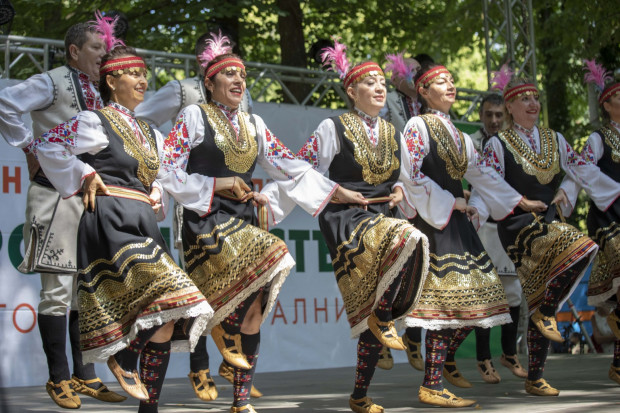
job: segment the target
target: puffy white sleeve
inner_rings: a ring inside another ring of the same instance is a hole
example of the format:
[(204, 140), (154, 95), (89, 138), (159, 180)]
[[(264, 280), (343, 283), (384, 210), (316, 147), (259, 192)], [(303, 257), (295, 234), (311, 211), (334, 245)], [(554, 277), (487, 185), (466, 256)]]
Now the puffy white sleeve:
[(83, 111), (69, 121), (63, 123), (52, 129), (33, 141), (31, 148), (47, 177), (64, 199), (70, 197), (80, 191), (85, 177), (96, 172), (91, 166), (78, 159), (77, 155), (88, 153), (94, 155), (108, 146), (109, 142), (108, 137), (99, 117), (92, 111)]
[[(333, 159), (340, 150), (339, 143), (334, 122), (330, 119), (326, 119), (320, 123), (316, 130), (304, 144), (295, 157), (302, 162), (305, 182), (302, 187), (290, 182), (282, 184), (282, 178), (278, 178), (281, 183), (271, 182), (265, 186), (261, 193), (268, 197), (271, 220), (271, 224), (275, 225), (283, 220), (294, 208), (298, 200), (303, 209), (315, 217), (329, 201), (338, 185), (329, 180), (323, 176), (328, 169)], [(273, 163), (266, 168), (277, 172), (277, 167)], [(309, 204), (302, 199), (309, 199)], [(292, 192), (287, 189), (293, 187)], [(302, 168), (296, 165), (295, 168)]]
[[(498, 173), (494, 168), (486, 164), (474, 147), (473, 142), (468, 135), (463, 134), (465, 142), (468, 160), (468, 167), (464, 177), (473, 187), (477, 193), (483, 200), (489, 210), (490, 215), (496, 220), (501, 220), (512, 213), (521, 200), (523, 196), (509, 185)], [(475, 206), (475, 202), (469, 205)]]
[(174, 121), (180, 109), (181, 103), (181, 88), (178, 81), (174, 80), (169, 82), (161, 88), (151, 97), (138, 105), (135, 110), (135, 116), (146, 121), (150, 124), (159, 127), (164, 123), (168, 121)]
[(398, 181), (393, 185), (392, 190), (397, 187), (401, 188), (403, 192), (403, 201), (397, 205), (407, 219), (412, 219), (417, 215), (417, 211), (411, 200), (412, 195), (408, 199), (406, 193), (415, 193), (418, 191), (424, 191), (423, 187), (414, 184), (410, 176), (411, 168), (407, 166), (410, 165), (410, 154), (407, 147), (407, 143), (402, 133), (399, 133), (400, 137), (401, 156), (400, 163), (400, 173)]
[[(434, 227), (440, 229), (444, 228), (449, 221), (456, 201), (453, 195), (421, 172), (422, 163), (425, 157), (430, 151), (429, 138), (426, 127), (422, 119), (416, 116), (411, 119), (406, 123), (404, 137), (405, 145), (402, 151), (402, 167), (408, 168), (409, 181), (404, 183), (404, 192), (405, 200), (398, 205), (407, 217), (415, 217), (415, 210), (428, 223)], [(413, 206), (413, 209), (408, 206)]]
[[(159, 211), (156, 215), (158, 221), (162, 221), (165, 220), (168, 211), (169, 203), (169, 196), (164, 189), (162, 184), (156, 179), (152, 185), (152, 189), (156, 189), (160, 191), (161, 197), (161, 207)], [(161, 159), (163, 152), (164, 137), (157, 129), (153, 129), (155, 134), (157, 148), (159, 159)], [(161, 169), (161, 163), (160, 166)]]
[[(266, 126), (263, 120), (258, 116), (254, 115), (259, 145), (259, 154), (257, 162), (289, 198), (314, 217), (320, 213), (331, 198), (337, 188), (337, 184), (327, 178), (306, 162), (295, 157), (291, 152)], [(271, 206), (276, 207), (272, 202), (277, 203), (277, 199), (270, 199)]]
[(178, 203), (202, 216), (210, 213), (215, 187), (215, 177), (209, 177), (198, 174), (188, 174), (186, 170), (191, 149), (199, 145), (204, 140), (205, 127), (200, 107), (196, 105), (190, 105), (181, 111), (174, 126), (164, 141), (161, 158), (161, 166), (157, 178), (164, 190), (174, 197)]
[(24, 81), (16, 85), (0, 90), (0, 134), (10, 145), (25, 149), (33, 140), (33, 133), (24, 123), (22, 119), (23, 114), (36, 110), (44, 109), (53, 103), (54, 91), (52, 81), (48, 75), (44, 73), (35, 75)]
[(566, 206), (561, 205), (564, 216), (569, 216), (572, 212), (578, 192), (575, 183), (582, 187), (595, 204), (600, 210), (605, 211), (620, 195), (620, 184), (609, 176), (601, 172), (597, 165), (587, 161), (584, 157), (576, 153), (561, 134), (557, 132), (558, 143), (560, 150), (560, 161), (562, 169), (567, 173), (560, 187), (564, 190), (569, 199), (570, 205)]

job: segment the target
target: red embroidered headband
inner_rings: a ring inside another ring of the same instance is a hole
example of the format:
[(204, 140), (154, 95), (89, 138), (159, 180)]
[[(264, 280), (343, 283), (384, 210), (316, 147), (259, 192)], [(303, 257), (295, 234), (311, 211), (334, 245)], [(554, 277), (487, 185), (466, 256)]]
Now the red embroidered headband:
[(601, 104), (611, 97), (615, 95), (616, 93), (620, 93), (620, 83), (616, 83), (611, 85), (604, 90), (599, 99), (599, 104)]
[(213, 76), (223, 70), (229, 68), (233, 68), (238, 71), (245, 72), (245, 67), (242, 61), (235, 57), (228, 57), (214, 64), (208, 68), (206, 73), (206, 77), (209, 78)]
[(385, 76), (381, 68), (377, 63), (373, 62), (366, 62), (352, 68), (350, 71), (348, 71), (344, 78), (344, 88), (346, 89), (351, 85), (359, 81), (368, 76), (375, 75), (380, 74), (378, 75)]
[(423, 74), (415, 83), (416, 90), (420, 85), (426, 87), (431, 84), (433, 80), (442, 74), (446, 74), (450, 75), (448, 69), (443, 66), (435, 66)]
[(141, 57), (135, 56), (130, 56), (128, 57), (124, 57), (107, 61), (104, 65), (100, 67), (100, 75), (110, 74), (115, 75), (121, 75), (125, 73), (138, 72), (142, 71), (146, 72), (146, 65), (144, 61)]
[(527, 95), (533, 95), (538, 96), (539, 92), (535, 85), (530, 83), (525, 83), (527, 84), (522, 84), (509, 89), (504, 92), (503, 96), (505, 101), (507, 102), (512, 99), (522, 96)]

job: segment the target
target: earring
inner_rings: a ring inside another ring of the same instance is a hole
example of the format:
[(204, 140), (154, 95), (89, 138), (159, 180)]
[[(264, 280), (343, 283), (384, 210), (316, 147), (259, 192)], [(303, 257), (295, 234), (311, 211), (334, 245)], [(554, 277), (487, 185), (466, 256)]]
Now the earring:
[(110, 88), (113, 90), (111, 91), (115, 91), (115, 87)]

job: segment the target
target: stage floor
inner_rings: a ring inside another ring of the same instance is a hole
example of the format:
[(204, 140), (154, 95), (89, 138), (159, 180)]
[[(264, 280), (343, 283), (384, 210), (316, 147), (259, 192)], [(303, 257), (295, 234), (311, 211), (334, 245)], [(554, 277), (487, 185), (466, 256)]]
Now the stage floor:
[[(463, 410), (482, 410), (488, 412), (517, 413), (554, 412), (577, 412), (616, 413), (620, 411), (620, 386), (607, 377), (612, 355), (551, 355), (548, 360), (545, 377), (551, 385), (561, 390), (560, 397), (538, 397), (525, 394), (523, 380), (514, 376), (495, 359), (494, 363), (502, 378), (502, 382), (494, 385), (484, 383), (476, 370), (474, 359), (459, 359), (458, 364), (464, 376), (475, 385), (470, 389), (459, 389), (447, 384), (448, 389), (459, 396), (477, 400), (477, 405)], [(345, 368), (274, 373), (257, 373), (255, 386), (264, 393), (263, 397), (252, 402), (259, 413), (298, 412), (349, 412), (348, 400), (353, 384), (354, 368)], [(387, 412), (438, 412), (437, 408), (421, 404), (416, 396), (422, 380), (422, 372), (413, 370), (408, 364), (396, 364), (392, 370), (377, 370), (369, 394), (379, 404), (383, 405)], [(216, 375), (219, 396), (216, 401), (205, 403), (196, 398), (187, 379), (171, 379), (166, 381), (158, 410), (163, 413), (200, 412), (228, 412), (232, 401), (232, 386)], [(42, 375), (40, 387), (0, 388), (0, 412), (6, 413), (67, 411), (57, 407), (49, 398), (44, 387), (45, 379)], [(106, 404), (84, 396), (80, 412), (137, 412), (138, 401), (131, 399), (119, 404)], [(121, 390), (117, 383), (109, 383), (115, 391)], [(525, 364), (525, 357), (521, 355), (521, 361)]]

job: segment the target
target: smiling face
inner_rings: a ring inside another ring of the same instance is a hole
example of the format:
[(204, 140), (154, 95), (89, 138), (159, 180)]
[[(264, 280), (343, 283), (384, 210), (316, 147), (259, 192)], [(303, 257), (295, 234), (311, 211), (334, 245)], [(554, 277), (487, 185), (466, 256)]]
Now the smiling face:
[(354, 101), (355, 107), (367, 114), (374, 117), (378, 116), (380, 110), (384, 107), (386, 95), (385, 77), (380, 74), (366, 76), (353, 85), (347, 88), (347, 93), (352, 100)]
[(509, 114), (511, 114), (513, 121), (514, 122), (528, 129), (532, 129), (538, 119), (541, 107), (538, 95), (531, 94), (527, 95), (523, 95), (515, 98), (506, 103), (506, 108)]
[(90, 32), (85, 33), (87, 39), (80, 49), (74, 43), (69, 46), (69, 51), (71, 58), (70, 65), (87, 74), (92, 81), (95, 81), (99, 79), (99, 70), (102, 57), (104, 56), (106, 52), (104, 43), (98, 34)]
[(418, 92), (425, 100), (429, 108), (437, 110), (447, 114), (454, 103), (456, 98), (456, 89), (453, 77), (448, 73), (442, 73), (433, 79), (432, 83), (427, 87), (418, 86)]
[(111, 100), (133, 111), (137, 105), (144, 100), (144, 94), (147, 89), (146, 69), (143, 69), (138, 71), (133, 71), (120, 75), (107, 75), (106, 80), (111, 90)]
[(246, 75), (245, 71), (240, 70), (236, 67), (228, 67), (215, 75), (212, 79), (208, 78), (205, 78), (205, 87), (211, 92), (213, 100), (218, 102), (233, 109), (237, 109), (241, 102), (246, 89)]

